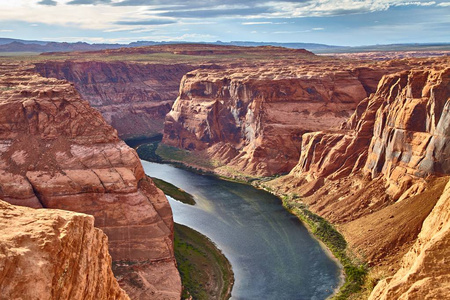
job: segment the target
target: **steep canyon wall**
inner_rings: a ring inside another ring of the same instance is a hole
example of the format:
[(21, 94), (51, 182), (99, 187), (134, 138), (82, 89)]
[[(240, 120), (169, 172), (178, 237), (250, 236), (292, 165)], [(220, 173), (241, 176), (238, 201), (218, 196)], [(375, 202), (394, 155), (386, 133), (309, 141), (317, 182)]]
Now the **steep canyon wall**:
[(0, 87), (0, 198), (14, 204), (34, 207), (55, 208), (91, 214), (95, 217), (95, 226), (101, 228), (109, 238), (110, 252), (115, 265), (120, 271), (118, 278), (125, 289), (132, 298), (154, 298), (175, 299), (180, 297), (181, 285), (173, 253), (173, 226), (172, 213), (166, 197), (145, 175), (137, 154), (118, 138), (116, 130), (106, 123), (99, 112), (91, 108), (87, 102), (81, 99), (73, 85), (64, 80), (43, 78), (26, 67), (11, 64), (1, 66)]
[(408, 62), (361, 64), (350, 64), (346, 61), (315, 60), (313, 56), (309, 60), (297, 61), (294, 65), (278, 63), (269, 63), (253, 67), (229, 68), (218, 70), (197, 70), (190, 72), (183, 77), (179, 95), (166, 119), (163, 142), (169, 145), (203, 153), (208, 158), (244, 173), (259, 176), (268, 176), (288, 172), (297, 164), (301, 150), (302, 137), (305, 133), (320, 130), (327, 130), (337, 127), (351, 115), (360, 101), (376, 90), (377, 83), (383, 75), (390, 71), (408, 67)]
[(89, 102), (91, 106), (100, 111), (105, 120), (117, 130), (121, 138), (125, 139), (134, 137), (151, 136), (162, 132), (165, 115), (169, 112), (177, 95), (180, 81), (183, 75), (195, 68), (187, 64), (150, 64), (113, 61), (109, 62), (101, 61), (68, 61), (49, 61), (35, 64), (35, 70), (44, 77), (64, 79), (74, 83), (75, 87), (82, 97)]
[[(307, 133), (303, 136), (302, 151), (298, 164), (288, 175), (267, 184), (280, 193), (297, 193), (312, 211), (337, 224), (354, 250), (371, 266), (379, 267), (383, 274), (394, 277), (383, 280), (373, 293), (372, 299), (389, 299), (407, 295), (417, 297), (430, 293), (440, 294), (448, 290), (449, 282), (445, 270), (436, 273), (435, 268), (440, 268), (446, 263), (438, 258), (445, 256), (445, 249), (441, 246), (448, 243), (448, 236), (444, 233), (449, 221), (444, 208), (448, 199), (446, 184), (448, 182), (450, 154), (449, 110), (450, 106), (450, 71), (448, 58), (426, 60), (411, 70), (387, 75), (382, 78), (375, 93), (361, 102), (351, 117), (338, 130)], [(417, 264), (412, 263), (414, 254), (418, 259)], [(408, 252), (400, 265), (401, 257)]]

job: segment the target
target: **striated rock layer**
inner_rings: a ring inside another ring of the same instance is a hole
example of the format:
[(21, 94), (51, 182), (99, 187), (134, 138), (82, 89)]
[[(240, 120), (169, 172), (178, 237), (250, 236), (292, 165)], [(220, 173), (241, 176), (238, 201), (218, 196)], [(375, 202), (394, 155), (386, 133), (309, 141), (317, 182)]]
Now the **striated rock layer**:
[(165, 115), (169, 112), (178, 92), (179, 83), (183, 75), (194, 68), (187, 64), (148, 64), (127, 62), (75, 61), (48, 61), (35, 64), (35, 70), (43, 76), (67, 80), (73, 83), (83, 99), (89, 101), (90, 105), (100, 111), (107, 122), (118, 130), (119, 136), (124, 139), (142, 136), (150, 136), (162, 132)]
[(384, 76), (380, 82), (376, 93), (361, 101), (352, 117), (338, 131), (329, 133), (319, 131), (303, 135), (302, 153), (298, 165), (290, 172), (290, 177), (311, 181), (320, 178), (338, 179), (360, 171), (374, 179), (380, 176), (387, 182), (387, 193), (395, 200), (421, 191), (420, 185), (415, 184), (419, 178), (424, 178), (428, 175), (444, 175), (450, 173), (450, 150), (447, 146), (450, 141), (450, 104), (449, 100), (450, 90), (450, 68), (446, 68), (446, 60), (427, 67)]
[(59, 210), (39, 210), (11, 205), (0, 200), (0, 299), (102, 299), (106, 300), (115, 299), (129, 299), (125, 292), (121, 289), (111, 270), (111, 257), (108, 252), (108, 239), (102, 231), (94, 227), (94, 218), (88, 215)]
[[(111, 255), (116, 265), (132, 265), (119, 279), (129, 294), (134, 299), (133, 289), (128, 288), (130, 274), (138, 274), (144, 282), (140, 290), (146, 290), (146, 296), (156, 299), (180, 298), (181, 288), (180, 278), (175, 265), (173, 250), (173, 226), (172, 213), (166, 197), (145, 175), (136, 153), (118, 138), (116, 131), (104, 121), (99, 113), (82, 100), (72, 85), (63, 80), (44, 78), (18, 65), (0, 65), (0, 198), (14, 204), (34, 207), (55, 208), (91, 214), (95, 217), (95, 225), (108, 235)], [(157, 264), (163, 272), (147, 272), (152, 264)]]
[(293, 64), (267, 63), (254, 66), (229, 68), (222, 70), (199, 70), (191, 71), (183, 77), (178, 98), (166, 118), (163, 143), (170, 145), (203, 153), (210, 159), (247, 174), (265, 176), (288, 172), (298, 163), (303, 136), (307, 132), (326, 130), (337, 127), (351, 115), (360, 101), (376, 90), (377, 83), (383, 75), (390, 71), (407, 67), (409, 62), (401, 61), (394, 63), (366, 63), (352, 64), (347, 61), (332, 61), (311, 55), (308, 59), (298, 60)]
[[(374, 293), (374, 299), (391, 299), (404, 298), (421, 299), (427, 290), (433, 295), (435, 287), (437, 294), (448, 290), (448, 270), (442, 267), (445, 263), (443, 248), (449, 242), (444, 233), (448, 219), (444, 202), (448, 202), (448, 187), (444, 190), (450, 171), (450, 62), (448, 58), (426, 60), (411, 70), (387, 75), (382, 78), (375, 93), (361, 102), (353, 114), (341, 128), (333, 131), (308, 133), (303, 136), (302, 150), (298, 165), (287, 175), (266, 184), (280, 193), (297, 193), (311, 210), (336, 224), (358, 256), (379, 269), (382, 274), (391, 276), (400, 268), (395, 278), (384, 280)], [(443, 280), (443, 290), (437, 285), (430, 282)], [(410, 250), (400, 267), (400, 258)], [(417, 265), (411, 262), (414, 255), (418, 258)], [(442, 268), (442, 273), (434, 271)], [(437, 266), (426, 266), (430, 263)]]

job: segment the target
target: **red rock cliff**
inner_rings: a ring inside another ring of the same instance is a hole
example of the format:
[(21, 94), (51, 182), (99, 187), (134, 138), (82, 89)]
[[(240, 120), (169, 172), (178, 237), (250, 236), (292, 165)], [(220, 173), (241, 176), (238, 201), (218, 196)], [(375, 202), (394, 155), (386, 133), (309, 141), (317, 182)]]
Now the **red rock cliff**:
[[(173, 227), (172, 212), (165, 196), (145, 175), (136, 153), (118, 138), (116, 131), (104, 121), (99, 113), (82, 100), (72, 85), (63, 80), (44, 78), (17, 65), (2, 65), (0, 83), (0, 198), (15, 204), (35, 207), (56, 208), (91, 214), (95, 217), (95, 226), (100, 228), (108, 235), (111, 255), (116, 266), (120, 267), (120, 282), (132, 298), (146, 297), (175, 299), (180, 297), (181, 285), (173, 254)], [(131, 282), (139, 282), (138, 287), (131, 286)], [(130, 281), (130, 273), (137, 277)]]
[(430, 174), (441, 175), (450, 173), (449, 159), (450, 153), (446, 146), (449, 142), (449, 118), (450, 70), (442, 62), (437, 65), (385, 76), (380, 82), (376, 93), (361, 102), (352, 116), (344, 125), (342, 130), (331, 133), (321, 132), (308, 133), (303, 136), (302, 152), (298, 165), (291, 171), (291, 176), (312, 179), (323, 178), (338, 179), (361, 170), (375, 180), (380, 174), (388, 183), (387, 193), (396, 200), (413, 185), (414, 179), (423, 178)]
[(39, 210), (11, 205), (0, 200), (0, 299), (102, 299), (107, 300), (111, 299), (124, 300), (129, 298), (120, 287), (111, 270), (111, 257), (108, 252), (108, 244), (106, 235), (100, 230), (94, 227), (94, 218), (88, 215), (59, 210)]
[[(302, 153), (297, 166), (286, 176), (268, 183), (274, 189), (281, 193), (297, 193), (312, 211), (337, 224), (355, 253), (386, 276), (395, 276), (382, 282), (374, 292), (373, 299), (394, 299), (409, 296), (419, 299), (428, 292), (437, 295), (448, 288), (447, 269), (437, 272), (434, 264), (446, 264), (438, 259), (445, 256), (445, 250), (441, 247), (449, 242), (445, 230), (448, 219), (445, 210), (448, 191), (443, 191), (449, 175), (450, 150), (448, 146), (450, 142), (450, 71), (448, 58), (425, 60), (411, 70), (384, 76), (375, 93), (361, 102), (352, 116), (339, 130), (308, 133), (303, 136)], [(400, 258), (409, 251), (400, 266)], [(418, 257), (415, 264), (412, 257)]]
[(120, 62), (72, 61), (58, 62), (54, 60), (42, 63), (37, 63), (35, 67), (36, 71), (45, 77), (50, 77), (67, 80), (74, 83), (76, 89), (85, 100), (89, 101), (90, 105), (100, 111), (107, 122), (117, 130), (121, 138), (125, 139), (138, 136), (149, 136), (162, 132), (164, 119), (176, 98), (180, 81), (183, 75), (194, 68), (186, 64), (151, 64)]
[(247, 174), (266, 176), (290, 171), (298, 162), (303, 133), (329, 129), (336, 127), (351, 115), (359, 102), (376, 89), (376, 84), (384, 73), (393, 68), (404, 67), (406, 63), (374, 65), (368, 67), (365, 62), (358, 65), (349, 65), (343, 61), (334, 61), (318, 59), (311, 55), (308, 60), (296, 61), (296, 64), (266, 63), (251, 67), (231, 68), (224, 70), (196, 70), (184, 75), (178, 97), (166, 119), (163, 142), (169, 145), (196, 151), (205, 150), (207, 156)]

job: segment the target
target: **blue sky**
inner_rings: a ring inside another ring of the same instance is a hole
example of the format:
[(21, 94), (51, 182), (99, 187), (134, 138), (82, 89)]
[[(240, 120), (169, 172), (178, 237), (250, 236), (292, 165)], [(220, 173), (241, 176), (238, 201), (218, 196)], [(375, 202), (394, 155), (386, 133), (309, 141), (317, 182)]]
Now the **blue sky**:
[(139, 40), (170, 41), (248, 41), (281, 42), (304, 42), (354, 46), (358, 45), (404, 43), (450, 42), (450, 1), (368, 0), (286, 0), (282, 1), (266, 0), (176, 0), (169, 1), (157, 0), (0, 0), (0, 37), (74, 42), (79, 41), (94, 43), (127, 43)]

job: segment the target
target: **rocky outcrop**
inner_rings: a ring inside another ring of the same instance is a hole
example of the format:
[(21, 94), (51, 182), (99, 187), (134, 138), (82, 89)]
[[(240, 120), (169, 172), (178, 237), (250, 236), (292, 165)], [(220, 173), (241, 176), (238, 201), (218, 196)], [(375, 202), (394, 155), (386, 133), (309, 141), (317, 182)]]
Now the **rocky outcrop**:
[(16, 206), (0, 201), (0, 299), (129, 299), (125, 292), (121, 289), (111, 270), (111, 257), (108, 252), (108, 239), (102, 231), (94, 227), (94, 218), (88, 215), (59, 210), (40, 210)]
[(391, 277), (386, 278), (379, 282), (369, 297), (370, 300), (380, 299), (445, 299), (450, 293), (450, 265), (448, 261), (450, 257), (450, 182), (449, 182), (436, 205), (423, 224), (422, 229), (416, 241), (412, 247), (403, 258), (399, 270)]
[[(72, 85), (68, 81), (44, 78), (19, 65), (1, 65), (0, 92), (0, 198), (15, 204), (36, 207), (55, 208), (91, 214), (95, 217), (95, 225), (103, 230), (109, 238), (110, 252), (115, 264), (124, 264), (130, 266), (121, 276), (122, 282), (134, 274), (142, 275), (145, 283), (141, 288), (148, 291), (146, 297), (173, 299), (180, 297), (181, 285), (173, 253), (173, 223), (171, 209), (163, 193), (146, 177), (136, 153), (118, 138), (116, 131), (104, 121), (99, 113), (82, 100)], [(147, 265), (157, 264), (161, 270), (157, 272), (138, 272), (139, 268), (149, 270)], [(133, 299), (133, 291), (124, 286)], [(157, 285), (164, 281), (162, 286)]]
[[(333, 131), (308, 133), (303, 136), (302, 151), (298, 164), (287, 176), (265, 183), (279, 193), (297, 193), (309, 209), (338, 225), (352, 249), (358, 256), (385, 276), (392, 276), (397, 271), (399, 259), (409, 250), (419, 256), (420, 248), (430, 240), (441, 239), (440, 229), (444, 228), (447, 216), (441, 202), (448, 198), (448, 191), (443, 192), (450, 171), (448, 164), (450, 159), (449, 140), (450, 71), (448, 58), (427, 60), (410, 70), (384, 76), (375, 93), (361, 102), (353, 114), (340, 128)], [(403, 267), (392, 281), (393, 285), (389, 287), (390, 277), (374, 293), (374, 299), (422, 298), (428, 289), (434, 289), (430, 282), (435, 273), (428, 266), (422, 265), (414, 270), (413, 262), (406, 266), (403, 262)], [(442, 248), (431, 246), (421, 255), (432, 257), (443, 257)], [(426, 229), (430, 218), (440, 219), (439, 229)], [(443, 282), (448, 282), (444, 274), (447, 270), (440, 275)], [(412, 273), (408, 275), (406, 269), (411, 268)], [(417, 239), (416, 246), (410, 247)], [(436, 286), (438, 295), (440, 287)]]
[(376, 90), (376, 86), (381, 76), (390, 70), (405, 66), (406, 62), (375, 64), (368, 66), (364, 63), (357, 65), (344, 65), (349, 62), (320, 59), (310, 55), (308, 60), (299, 60), (293, 65), (267, 63), (253, 67), (230, 68), (223, 70), (195, 70), (185, 75), (182, 80), (179, 95), (166, 119), (163, 142), (169, 145), (199, 152), (203, 151), (207, 158), (247, 174), (265, 176), (289, 172), (298, 162), (303, 135), (308, 132), (331, 129), (337, 127), (351, 115), (360, 101)]
[(442, 175), (450, 173), (449, 161), (450, 153), (446, 146), (450, 143), (449, 122), (450, 69), (439, 67), (435, 68), (414, 70), (385, 76), (380, 82), (377, 92), (361, 102), (352, 116), (343, 126), (342, 130), (331, 133), (315, 132), (303, 136), (302, 152), (298, 165), (291, 171), (291, 176), (310, 180), (320, 178), (338, 179), (361, 170), (373, 179), (380, 175), (388, 182), (387, 193), (397, 200), (408, 190), (404, 197), (423, 191), (420, 184), (412, 187), (417, 178), (424, 178), (428, 175)]
[(68, 61), (49, 61), (35, 64), (35, 70), (43, 76), (67, 80), (73, 83), (83, 99), (87, 100), (91, 106), (100, 111), (107, 122), (118, 130), (119, 136), (124, 139), (142, 136), (151, 136), (162, 132), (165, 115), (169, 112), (178, 92), (179, 84), (183, 75), (194, 68), (187, 64), (150, 64), (126, 62), (78, 61)]

